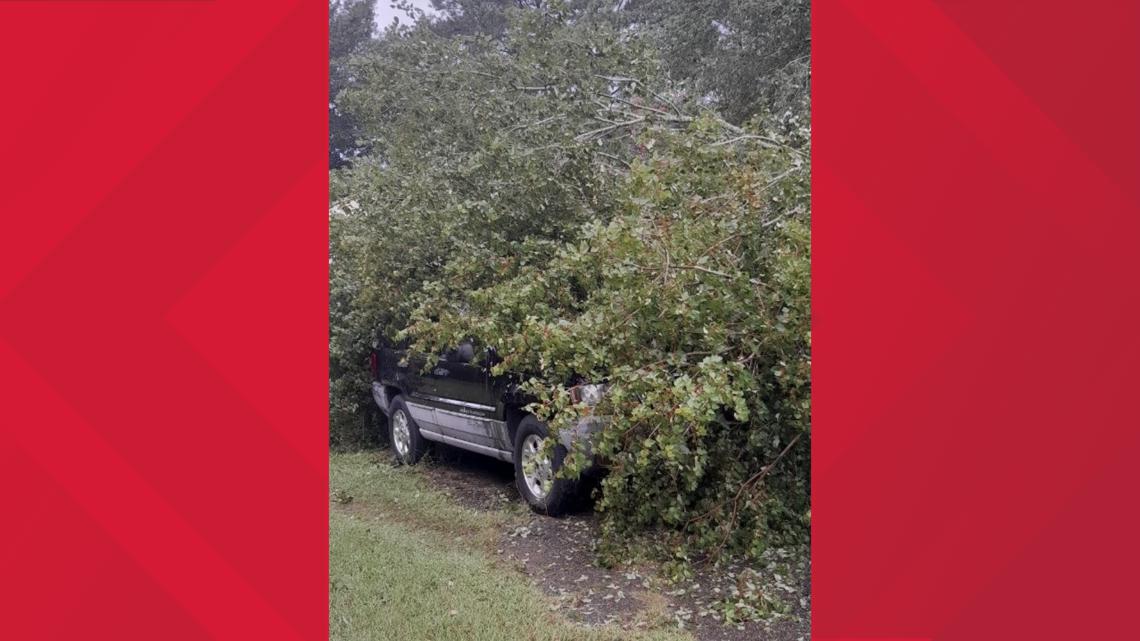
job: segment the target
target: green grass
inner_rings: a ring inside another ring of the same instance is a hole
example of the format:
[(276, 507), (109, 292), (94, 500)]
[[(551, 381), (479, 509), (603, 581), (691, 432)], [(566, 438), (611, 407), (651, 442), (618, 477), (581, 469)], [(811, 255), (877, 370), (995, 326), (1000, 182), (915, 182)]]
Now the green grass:
[(435, 641), (682, 641), (690, 638), (672, 631), (630, 632), (614, 628), (587, 628), (569, 623), (551, 611), (549, 602), (521, 575), (496, 563), (490, 551), (502, 527), (512, 518), (508, 513), (478, 512), (459, 506), (442, 494), (426, 487), (414, 468), (392, 468), (383, 453), (332, 454), (330, 460), (330, 639), (348, 641), (429, 639)]

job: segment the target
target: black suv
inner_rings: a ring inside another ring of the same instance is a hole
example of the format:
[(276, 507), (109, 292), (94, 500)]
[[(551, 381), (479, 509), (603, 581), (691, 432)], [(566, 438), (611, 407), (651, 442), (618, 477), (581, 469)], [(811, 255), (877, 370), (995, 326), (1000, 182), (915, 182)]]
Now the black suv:
[[(562, 513), (577, 490), (574, 480), (554, 478), (567, 453), (574, 447), (589, 447), (589, 435), (605, 424), (601, 417), (584, 418), (572, 428), (561, 430), (551, 456), (544, 455), (542, 445), (549, 433), (548, 426), (524, 410), (529, 400), (518, 392), (518, 376), (491, 376), (490, 367), (495, 362), (493, 351), (488, 351), (477, 360), (471, 343), (464, 343), (440, 357), (427, 368), (427, 357), (396, 348), (376, 347), (371, 354), (372, 393), (376, 403), (387, 416), (392, 447), (399, 462), (414, 465), (423, 454), (429, 441), (444, 443), (513, 463), (519, 492), (535, 511), (553, 516)], [(604, 386), (581, 384), (571, 387), (572, 398), (577, 402), (593, 406), (600, 400)]]

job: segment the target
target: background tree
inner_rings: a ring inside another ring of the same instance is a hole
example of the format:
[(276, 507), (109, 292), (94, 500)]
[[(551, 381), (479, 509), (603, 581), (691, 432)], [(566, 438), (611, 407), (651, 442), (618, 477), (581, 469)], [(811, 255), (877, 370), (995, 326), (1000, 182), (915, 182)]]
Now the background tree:
[(563, 10), (572, 9), (578, 18), (588, 17), (592, 18), (605, 15), (595, 9), (604, 8), (613, 10), (617, 6), (610, 0), (431, 0), (431, 4), (437, 15), (431, 22), (433, 31), (442, 36), (465, 35), (473, 35), (477, 34), (500, 38), (505, 34), (508, 23), (508, 14), (512, 9), (523, 10), (542, 10), (546, 9)]
[(806, 116), (809, 106), (810, 80), (810, 0), (629, 0), (622, 4), (627, 22), (640, 25), (651, 34), (672, 77), (690, 87), (691, 91), (710, 97), (727, 120), (739, 124), (759, 113), (780, 115), (788, 111)]
[(432, 0), (432, 6), (439, 16), (433, 23), (432, 30), (440, 36), (471, 35), (479, 34), (497, 38), (505, 33), (507, 26), (506, 10), (516, 5), (519, 0)]
[(357, 144), (358, 133), (356, 119), (339, 107), (338, 96), (352, 81), (348, 66), (349, 57), (358, 51), (371, 40), (374, 32), (374, 0), (331, 0), (329, 8), (330, 59), (329, 162), (330, 169), (344, 166), (363, 151)]

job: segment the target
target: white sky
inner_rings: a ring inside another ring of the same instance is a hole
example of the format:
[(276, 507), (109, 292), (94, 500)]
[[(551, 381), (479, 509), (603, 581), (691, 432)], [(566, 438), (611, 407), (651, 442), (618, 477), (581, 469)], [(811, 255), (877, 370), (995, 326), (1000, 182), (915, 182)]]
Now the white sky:
[[(392, 0), (376, 0), (375, 5), (375, 20), (378, 31), (387, 27), (395, 17), (405, 24), (409, 21), (404, 13), (391, 7)], [(429, 0), (412, 0), (412, 4), (419, 8), (424, 10), (430, 14), (432, 12)]]

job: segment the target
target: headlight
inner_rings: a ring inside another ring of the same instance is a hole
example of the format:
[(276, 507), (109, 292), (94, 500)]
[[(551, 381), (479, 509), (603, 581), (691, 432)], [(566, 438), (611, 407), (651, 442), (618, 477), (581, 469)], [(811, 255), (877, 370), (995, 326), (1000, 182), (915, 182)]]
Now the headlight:
[(590, 407), (597, 405), (601, 400), (606, 390), (605, 384), (587, 384), (571, 387), (569, 391), (572, 402), (576, 404), (584, 404)]

